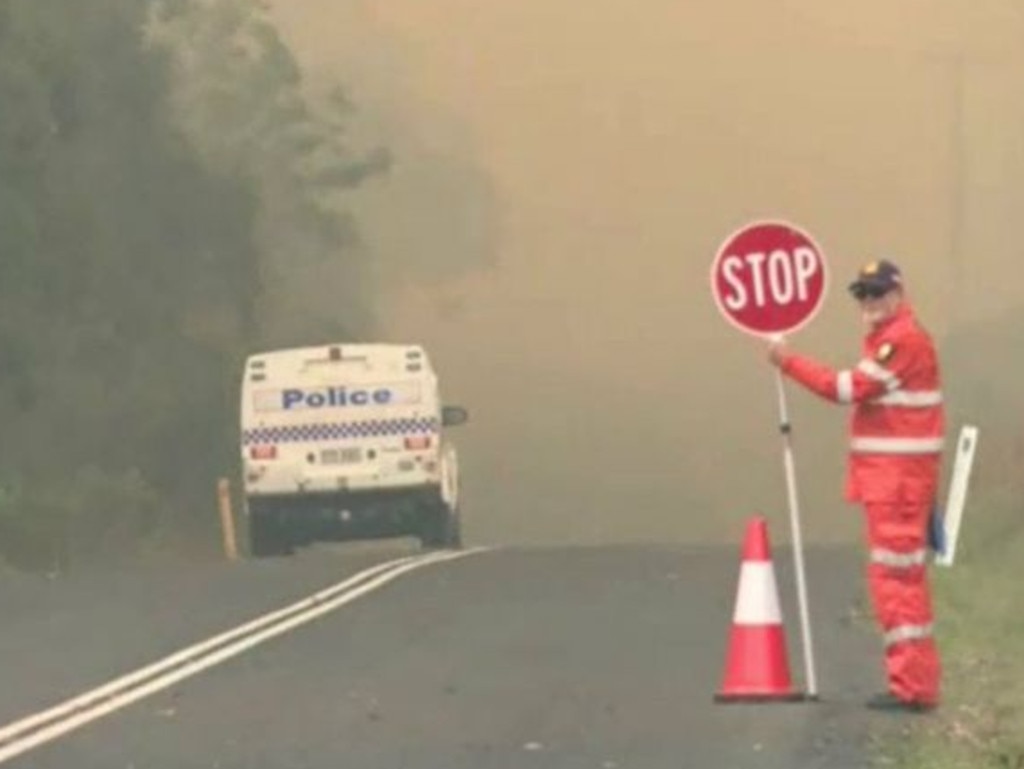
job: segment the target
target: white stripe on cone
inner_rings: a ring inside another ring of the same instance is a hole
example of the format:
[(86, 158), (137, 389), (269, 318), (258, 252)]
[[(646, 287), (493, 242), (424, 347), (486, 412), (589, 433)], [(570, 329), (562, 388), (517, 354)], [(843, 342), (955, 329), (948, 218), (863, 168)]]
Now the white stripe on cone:
[(744, 561), (741, 566), (740, 579), (733, 620), (735, 625), (753, 625), (758, 626), (782, 624), (782, 618), (773, 566), (770, 561)]

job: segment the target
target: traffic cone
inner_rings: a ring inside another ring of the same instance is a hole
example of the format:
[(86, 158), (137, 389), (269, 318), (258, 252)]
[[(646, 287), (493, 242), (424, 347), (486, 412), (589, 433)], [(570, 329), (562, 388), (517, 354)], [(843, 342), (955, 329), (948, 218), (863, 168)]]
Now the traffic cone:
[(785, 635), (769, 543), (766, 519), (755, 516), (748, 524), (743, 549), (742, 560), (722, 687), (715, 697), (716, 702), (741, 702), (794, 701), (804, 699), (803, 694), (793, 689), (788, 661)]

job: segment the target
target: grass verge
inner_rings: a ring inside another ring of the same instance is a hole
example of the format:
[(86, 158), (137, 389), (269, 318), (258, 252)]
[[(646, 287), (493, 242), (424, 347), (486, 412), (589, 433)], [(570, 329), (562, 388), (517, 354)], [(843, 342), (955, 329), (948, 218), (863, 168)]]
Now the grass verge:
[(926, 717), (897, 724), (880, 737), (874, 765), (904, 769), (1024, 769), (1024, 497), (1018, 485), (976, 491), (979, 501), (966, 511), (954, 566), (931, 569), (938, 637), (944, 668), (944, 702), (939, 711)]

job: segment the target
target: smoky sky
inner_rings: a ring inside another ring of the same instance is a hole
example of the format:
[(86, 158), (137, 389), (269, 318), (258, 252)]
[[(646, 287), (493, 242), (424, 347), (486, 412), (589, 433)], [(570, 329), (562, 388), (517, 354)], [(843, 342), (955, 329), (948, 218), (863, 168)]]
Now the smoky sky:
[[(279, 0), (274, 14), (311, 78), (340, 78), (358, 106), (360, 130), (391, 145), (396, 167), (355, 203), (367, 249), (374, 250), (381, 290), (377, 338), (425, 343), (440, 369), (446, 398), (469, 407), (473, 421), (457, 433), (464, 479), (466, 532), (476, 540), (503, 542), (734, 541), (749, 514), (768, 514), (778, 540), (789, 536), (774, 383), (760, 341), (742, 335), (720, 318), (710, 294), (709, 266), (720, 241), (749, 218), (780, 217), (801, 224), (824, 249), (832, 280), (823, 310), (791, 343), (835, 365), (855, 361), (861, 328), (842, 286), (863, 261), (884, 256), (903, 265), (918, 313), (940, 343), (947, 369), (951, 433), (964, 420), (993, 420), (999, 395), (977, 396), (991, 366), (1008, 367), (1007, 337), (977, 330), (1013, 323), (1024, 298), (1018, 230), (1024, 175), (1024, 7), (1012, 2), (870, 2), (827, 6), (807, 0), (708, 3), (544, 0)], [(859, 516), (842, 498), (846, 413), (790, 387), (800, 506), (810, 541), (849, 541), (859, 535)]]

